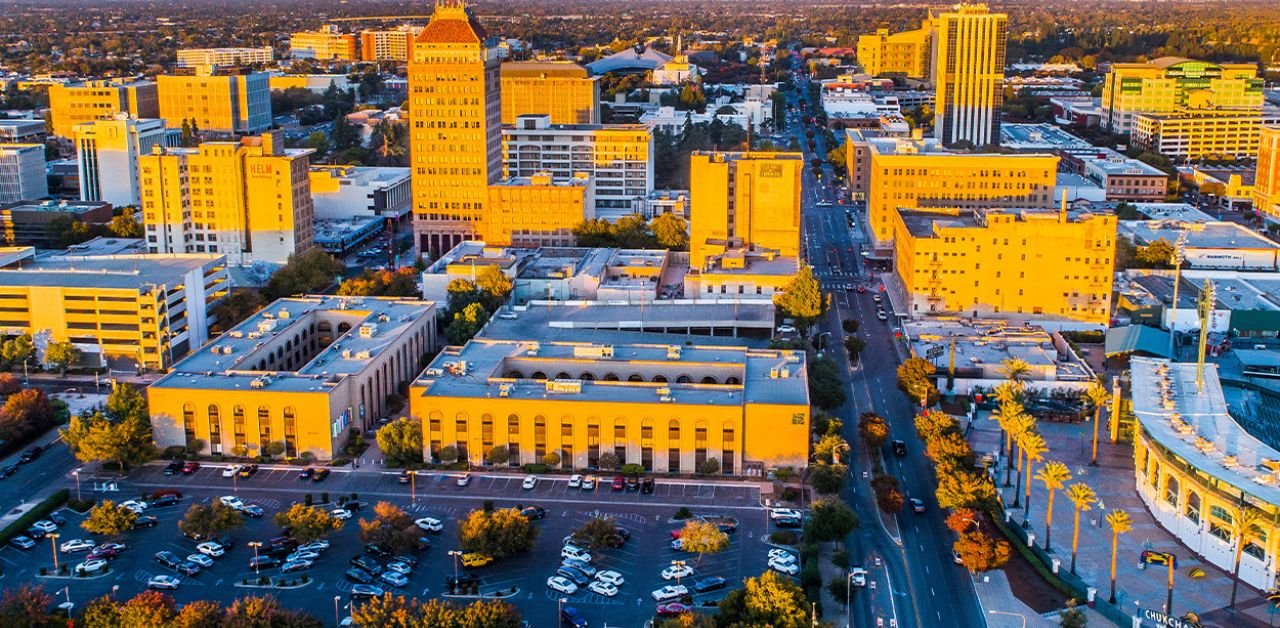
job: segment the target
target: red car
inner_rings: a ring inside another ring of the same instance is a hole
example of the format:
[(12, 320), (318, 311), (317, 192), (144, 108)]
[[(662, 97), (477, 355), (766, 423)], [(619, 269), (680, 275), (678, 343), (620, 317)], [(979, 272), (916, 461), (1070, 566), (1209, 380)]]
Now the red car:
[(123, 544), (115, 543), (105, 543), (94, 548), (88, 555), (86, 560), (95, 559), (112, 559), (119, 555), (127, 546)]
[(625, 479), (622, 475), (618, 475), (613, 478), (611, 487), (613, 491), (618, 492), (624, 491), (626, 486)]
[(866, 288), (862, 285), (858, 285), (857, 288), (857, 292), (860, 293), (864, 293), (866, 292)]
[(678, 602), (671, 603), (661, 604), (657, 606), (656, 611), (659, 616), (666, 617), (675, 617), (690, 611), (692, 607)]
[(193, 461), (189, 461), (184, 464), (182, 470), (182, 474), (191, 474), (195, 472), (201, 465), (197, 462)]

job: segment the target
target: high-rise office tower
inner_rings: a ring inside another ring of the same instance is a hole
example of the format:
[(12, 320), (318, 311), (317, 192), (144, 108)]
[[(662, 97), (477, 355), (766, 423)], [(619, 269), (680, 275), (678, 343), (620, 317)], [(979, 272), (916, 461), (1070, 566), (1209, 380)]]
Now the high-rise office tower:
[(118, 113), (112, 118), (80, 123), (73, 127), (80, 187), (80, 201), (105, 201), (117, 206), (140, 206), (141, 202), (138, 165), (140, 157), (151, 153), (154, 146), (176, 147), (180, 140), (180, 132), (175, 129), (168, 129), (163, 119), (141, 119), (132, 117), (125, 113)]
[(476, 237), (487, 199), (489, 186), (500, 181), (503, 175), (500, 90), (500, 60), (497, 49), (462, 0), (438, 0), (432, 18), (415, 42), (409, 67), (412, 179), (415, 244), (419, 253), (438, 255), (463, 240)]
[(934, 133), (947, 147), (966, 141), (978, 147), (998, 143), (1002, 100), (1002, 86), (1006, 52), (1006, 14), (990, 13), (985, 4), (959, 4), (951, 11), (931, 17), (934, 53), (931, 74), (936, 90)]

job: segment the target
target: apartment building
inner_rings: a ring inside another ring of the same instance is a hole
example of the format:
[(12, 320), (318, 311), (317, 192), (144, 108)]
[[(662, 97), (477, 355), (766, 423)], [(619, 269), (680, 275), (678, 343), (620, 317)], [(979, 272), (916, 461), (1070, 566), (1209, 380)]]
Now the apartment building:
[(157, 82), (121, 79), (111, 80), (89, 81), (63, 84), (53, 83), (48, 86), (51, 127), (53, 135), (65, 138), (73, 137), (74, 124), (110, 117), (122, 111), (136, 118), (156, 118), (161, 117)]
[(316, 31), (296, 32), (291, 34), (289, 43), (291, 56), (295, 59), (311, 59), (322, 61), (354, 62), (360, 59), (357, 53), (357, 38), (354, 34), (342, 33), (336, 25), (325, 25)]
[(932, 26), (927, 18), (919, 29), (890, 34), (889, 29), (878, 29), (874, 34), (860, 35), (857, 41), (857, 59), (864, 72), (872, 76), (899, 74), (911, 78), (928, 78), (930, 70), (931, 40)]
[(203, 137), (219, 136), (224, 137), (263, 132), (272, 126), (269, 79), (268, 74), (239, 68), (220, 69), (203, 66), (189, 74), (157, 76), (156, 80), (159, 87), (159, 115), (150, 117), (162, 117), (171, 128), (182, 128), (184, 121), (193, 122)]
[(408, 62), (412, 57), (412, 48), (414, 40), (424, 28), (420, 26), (405, 25), (391, 30), (361, 30), (360, 35), (360, 57), (362, 61), (379, 62), (385, 61), (402, 62)]
[(256, 47), (189, 48), (177, 50), (177, 67), (218, 66), (244, 66), (256, 64), (271, 64), (274, 60), (274, 52), (271, 46)]

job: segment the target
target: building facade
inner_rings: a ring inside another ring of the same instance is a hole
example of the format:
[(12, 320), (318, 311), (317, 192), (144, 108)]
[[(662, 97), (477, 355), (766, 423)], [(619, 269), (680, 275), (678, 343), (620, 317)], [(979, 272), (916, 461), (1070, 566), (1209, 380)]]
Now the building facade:
[(159, 114), (171, 128), (181, 128), (184, 121), (194, 122), (200, 134), (226, 136), (257, 133), (270, 129), (272, 123), (269, 80), (267, 73), (233, 69), (225, 73), (205, 67), (197, 69), (192, 75), (161, 75), (156, 78), (159, 88)]
[(569, 62), (508, 62), (501, 64), (501, 120), (504, 125), (515, 124), (518, 117), (530, 114), (544, 114), (550, 116), (552, 124), (599, 124), (600, 97), (599, 76), (590, 76), (585, 67)]
[(1220, 64), (1177, 57), (1163, 57), (1144, 63), (1114, 63), (1103, 85), (1101, 125), (1114, 134), (1130, 134), (1135, 128), (1138, 116), (1143, 114), (1158, 115), (1174, 114), (1184, 109), (1259, 110), (1263, 104), (1263, 79), (1257, 76), (1257, 66), (1253, 64)]
[(579, 173), (591, 174), (594, 182), (594, 206), (596, 215), (618, 215), (630, 213), (640, 199), (647, 198), (653, 188), (653, 131), (647, 125), (619, 125), (553, 124), (548, 114), (518, 116), (515, 125), (503, 127), (505, 175), (515, 177), (528, 177), (544, 172), (560, 179), (568, 179)]
[(290, 37), (290, 55), (296, 59), (312, 59), (323, 61), (353, 62), (359, 60), (356, 35), (342, 32), (334, 25), (324, 25), (318, 31), (292, 33)]
[(409, 70), (410, 109), (413, 113), (410, 135), (413, 176), (415, 245), (419, 252), (437, 256), (464, 240), (479, 239), (477, 227), (488, 199), (488, 187), (502, 179), (500, 60), (485, 31), (461, 2), (438, 2), (430, 21), (415, 42)]
[(21, 201), (0, 205), (0, 236), (6, 244), (47, 248), (60, 248), (61, 244), (51, 232), (51, 224), (64, 218), (92, 225), (105, 225), (113, 219), (113, 208), (108, 202), (42, 201)]
[(910, 317), (943, 314), (979, 317), (1074, 320), (1105, 326), (1109, 325), (1117, 223), (1114, 214), (1069, 213), (1064, 208), (1056, 212), (1045, 210), (906, 211), (898, 213), (895, 239), (895, 270), (908, 298)]
[(274, 51), (270, 45), (260, 47), (229, 47), (215, 48), (181, 49), (177, 50), (177, 67), (216, 66), (240, 66), (258, 64), (271, 64), (274, 59)]
[(164, 369), (207, 339), (209, 321), (208, 308), (228, 293), (230, 283), (224, 257), (213, 255), (116, 255), (103, 256), (43, 258), (0, 269), (0, 328), (5, 335), (31, 333), (40, 354), (49, 342), (70, 342), (82, 351), (84, 365), (127, 370)]
[(890, 74), (900, 74), (910, 78), (928, 78), (931, 64), (931, 27), (927, 19), (924, 23), (919, 29), (890, 34), (889, 29), (878, 29), (875, 34), (861, 35), (857, 41), (857, 58), (865, 73), (875, 76)]
[(1136, 116), (1131, 135), (1132, 145), (1144, 151), (1155, 152), (1177, 161), (1194, 160), (1202, 158), (1219, 159), (1229, 158), (1248, 159), (1257, 156), (1261, 138), (1261, 128), (1265, 125), (1280, 125), (1280, 110), (1272, 109), (1254, 110), (1187, 109), (1175, 114), (1140, 114)]
[(1262, 214), (1272, 224), (1280, 224), (1280, 125), (1267, 125), (1260, 130), (1259, 148), (1253, 198), (1254, 209)]
[(613, 453), (625, 464), (639, 464), (651, 472), (691, 473), (709, 459), (717, 459), (723, 474), (761, 476), (770, 468), (806, 466), (809, 452), (809, 404), (803, 352), (703, 346), (619, 345), (476, 339), (461, 347), (447, 347), (410, 387), (410, 411), (422, 424), (425, 459), (439, 460), (445, 446), (456, 448), (459, 459), (482, 465), (491, 449), (506, 448), (510, 466), (544, 462), (551, 453), (560, 469), (596, 468), (602, 453)]
[(314, 213), (308, 178), (310, 149), (284, 149), (282, 135), (277, 131), (232, 142), (204, 142), (196, 149), (163, 149), (141, 157), (139, 167), (143, 214), (148, 250), (155, 253), (221, 253), (237, 266), (256, 261), (284, 264), (290, 255), (312, 247), (314, 235)]
[(569, 179), (558, 179), (543, 171), (530, 177), (511, 177), (487, 188), (488, 198), (480, 224), (480, 231), (486, 235), (486, 242), (501, 246), (539, 247), (544, 246), (572, 246), (576, 240), (571, 230), (583, 220), (594, 218), (593, 181), (591, 175), (582, 172)]
[(10, 203), (26, 200), (38, 200), (48, 197), (48, 186), (45, 171), (45, 144), (0, 144), (0, 203)]
[(876, 247), (887, 247), (894, 237), (896, 210), (926, 207), (950, 207), (968, 209), (983, 209), (993, 207), (1052, 207), (1059, 158), (1053, 155), (1032, 154), (971, 153), (945, 150), (935, 139), (913, 140), (897, 138), (878, 138), (853, 130), (847, 132), (847, 167), (850, 190), (854, 200), (867, 201), (869, 227)]
[(934, 134), (946, 146), (967, 142), (975, 147), (999, 143), (1007, 33), (1007, 15), (999, 13), (990, 13), (984, 4), (960, 4), (953, 11), (940, 13), (931, 19), (933, 48), (932, 65), (930, 75), (936, 90)]
[(277, 300), (172, 367), (172, 372), (148, 387), (147, 394), (155, 441), (158, 447), (181, 446), (207, 454), (262, 455), (276, 443), (283, 446), (283, 457), (293, 459), (307, 453), (324, 461), (340, 455), (352, 433), (367, 430), (390, 411), (386, 400), (421, 371), (423, 357), (436, 350), (435, 305), (426, 301), (391, 298), (310, 296)]
[(415, 37), (422, 31), (422, 27), (405, 25), (391, 30), (364, 30), (360, 32), (360, 57), (362, 61), (378, 62), (383, 61), (408, 62), (412, 57), (412, 48)]
[[(1164, 202), (1168, 189), (1169, 175), (1155, 167), (1135, 159), (1131, 159), (1113, 151), (1107, 151), (1101, 158), (1087, 158), (1079, 160), (1083, 174), (1104, 188), (1106, 201), (1141, 202)], [(1063, 158), (1065, 163), (1070, 158)]]
[(804, 162), (801, 153), (726, 153), (696, 152), (691, 156), (690, 183), (690, 203), (693, 208), (690, 230), (690, 266), (697, 269), (706, 266), (716, 257), (734, 251), (771, 252), (776, 256), (798, 258), (800, 245), (801, 205), (801, 181)]
[(408, 215), (411, 198), (409, 168), (394, 167), (326, 166), (312, 166), (309, 171), (310, 190), (314, 204), (315, 218), (319, 220), (340, 220), (362, 216), (394, 219), (397, 223)]
[(180, 142), (180, 132), (166, 127), (164, 120), (131, 118), (126, 114), (118, 114), (112, 118), (76, 124), (73, 130), (80, 187), (80, 201), (105, 201), (116, 206), (141, 207), (138, 164), (140, 156), (151, 153), (154, 147), (176, 147)]
[(105, 80), (63, 84), (52, 84), (48, 86), (51, 127), (53, 135), (65, 138), (72, 138), (74, 125), (93, 120), (110, 117), (119, 112), (124, 112), (136, 118), (157, 118), (161, 116), (158, 95), (158, 83), (149, 81)]

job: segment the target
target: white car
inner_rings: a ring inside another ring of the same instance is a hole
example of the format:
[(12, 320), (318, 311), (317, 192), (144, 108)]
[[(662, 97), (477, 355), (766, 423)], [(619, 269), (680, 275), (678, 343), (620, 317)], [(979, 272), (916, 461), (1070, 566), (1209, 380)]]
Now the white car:
[(219, 557), (225, 555), (225, 550), (221, 544), (211, 541), (198, 544), (196, 549), (202, 554), (212, 557)]
[(441, 520), (431, 517), (423, 517), (415, 521), (415, 524), (422, 530), (430, 532), (441, 532), (443, 529), (443, 524)]
[(286, 557), (285, 562), (294, 562), (304, 560), (313, 561), (319, 558), (319, 554), (312, 552), (299, 549), (290, 554)]
[(671, 580), (679, 578), (687, 578), (693, 574), (693, 568), (686, 565), (671, 565), (662, 571), (661, 575), (664, 580)]
[(590, 563), (592, 560), (592, 556), (587, 550), (571, 545), (567, 545), (562, 548), (561, 557), (570, 559), (579, 560), (585, 563)]
[(326, 540), (319, 540), (302, 545), (297, 548), (298, 551), (305, 551), (315, 553), (317, 554), (330, 548), (330, 543)]
[(227, 478), (233, 477), (238, 473), (240, 469), (240, 465), (233, 465), (225, 468), (222, 472), (222, 477)]
[(209, 556), (198, 553), (194, 553), (187, 556), (186, 560), (196, 564), (204, 568), (212, 568), (215, 562)]
[(546, 582), (547, 586), (554, 590), (567, 595), (571, 595), (577, 593), (577, 585), (562, 576), (552, 576)]
[(794, 559), (794, 554), (787, 550), (779, 548), (775, 548), (768, 551), (768, 559), (780, 559), (784, 560), (789, 559)]
[(84, 575), (96, 573), (107, 568), (107, 561), (103, 559), (90, 559), (76, 565), (75, 572), (78, 575)]
[(147, 587), (153, 589), (177, 589), (180, 584), (180, 579), (174, 575), (155, 575), (147, 581)]
[(245, 506), (244, 502), (235, 496), (223, 496), (218, 499), (221, 503), (237, 510), (243, 509)]
[(615, 585), (597, 580), (592, 582), (588, 585), (588, 589), (593, 592), (608, 597), (612, 597), (618, 593), (618, 589)]
[(797, 332), (797, 328), (792, 325), (785, 324), (777, 327), (777, 332), (781, 334), (788, 334)]
[(594, 490), (596, 482), (595, 476), (588, 475), (582, 479), (581, 484), (581, 489), (585, 491)]
[(606, 570), (597, 573), (595, 577), (597, 580), (611, 584), (615, 586), (621, 586), (625, 583), (623, 576), (618, 572), (610, 570)]
[(139, 514), (145, 511), (148, 507), (145, 501), (139, 500), (129, 500), (118, 504), (121, 506), (129, 509)]
[(656, 602), (663, 602), (681, 598), (689, 593), (686, 586), (682, 585), (668, 585), (653, 591), (651, 595)]
[(579, 474), (574, 474), (569, 477), (568, 483), (568, 488), (580, 488), (582, 483), (583, 477)]
[(457, 477), (456, 485), (460, 487), (464, 487), (468, 485), (471, 479), (471, 474), (465, 473)]
[(58, 528), (57, 524), (52, 521), (46, 519), (42, 519), (35, 522), (31, 527), (42, 531), (46, 533), (50, 533), (55, 532)]
[(394, 571), (406, 576), (410, 575), (412, 571), (412, 567), (405, 563), (398, 561), (392, 561), (385, 566), (388, 571)]
[(351, 512), (345, 509), (341, 508), (337, 508), (330, 511), (330, 516), (340, 521), (344, 521), (350, 519), (352, 516)]
[(768, 564), (769, 568), (787, 575), (794, 575), (798, 573), (799, 569), (799, 565), (793, 561), (783, 561), (776, 559), (771, 559)]
[(531, 475), (526, 476), (522, 483), (522, 488), (526, 490), (530, 490), (536, 487), (538, 483), (538, 477)]
[(850, 577), (853, 584), (860, 587), (866, 586), (867, 580), (867, 571), (862, 568), (855, 567), (850, 570)]
[(77, 553), (92, 550), (96, 544), (95, 541), (83, 539), (71, 539), (60, 544), (59, 548), (62, 553)]
[(790, 508), (772, 508), (770, 511), (770, 518), (775, 520), (781, 518), (802, 518), (802, 513), (798, 510)]
[(406, 586), (409, 581), (405, 575), (396, 571), (387, 571), (382, 573), (379, 577), (381, 581), (392, 586), (399, 588)]

